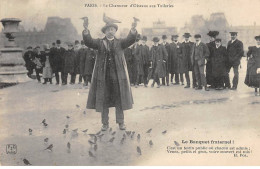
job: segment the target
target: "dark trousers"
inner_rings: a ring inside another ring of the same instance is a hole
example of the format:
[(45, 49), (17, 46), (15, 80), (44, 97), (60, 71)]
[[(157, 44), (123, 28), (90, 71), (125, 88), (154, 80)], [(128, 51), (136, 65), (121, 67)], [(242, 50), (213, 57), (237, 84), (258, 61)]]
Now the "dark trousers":
[[(185, 74), (185, 78), (186, 80), (187, 86), (190, 86), (190, 82), (189, 71), (188, 71), (184, 73)], [(181, 76), (183, 76), (183, 74), (181, 74)], [(182, 78), (183, 78), (184, 77), (182, 77)]]
[[(118, 107), (115, 107), (116, 119), (116, 123), (124, 123), (124, 114), (122, 109), (119, 105)], [(109, 108), (104, 108), (103, 112), (101, 114), (101, 118), (102, 124), (106, 124), (105, 125), (109, 124), (109, 115), (108, 117), (109, 112)]]
[(85, 85), (87, 86), (89, 81), (90, 84), (91, 83), (91, 79), (92, 75), (84, 75), (81, 77), (83, 77)]
[(70, 73), (71, 77), (70, 83), (73, 83), (74, 85), (76, 78), (76, 74), (74, 73)]
[(81, 83), (83, 78), (82, 75), (79, 75), (79, 83)]
[(193, 69), (192, 73), (193, 87), (196, 87), (197, 86), (197, 82), (195, 74), (195, 71)]
[(223, 87), (224, 87), (224, 76), (215, 76), (217, 77), (212, 77), (213, 79), (213, 83), (214, 87), (218, 88)]
[(39, 74), (40, 74), (41, 70), (42, 69), (35, 69), (36, 73), (36, 77), (39, 82), (41, 81), (41, 78)]
[(27, 76), (30, 77), (31, 77), (32, 73), (33, 75), (33, 69), (35, 68), (31, 67), (27, 67), (28, 73), (27, 71)]
[(234, 72), (233, 82), (232, 80), (233, 86), (233, 87), (237, 88), (238, 83), (239, 79), (239, 70), (238, 72), (239, 65), (235, 65), (237, 66), (228, 66), (227, 69), (227, 73), (225, 77), (225, 85), (226, 87), (230, 87), (230, 81), (229, 74), (232, 67)]
[(61, 79), (63, 84), (67, 84), (67, 79), (68, 73), (62, 72), (61, 73)]
[(148, 79), (149, 69), (149, 65), (145, 64), (147, 65), (144, 65), (144, 79), (145, 79), (144, 83), (147, 84), (148, 84)]
[(60, 79), (59, 72), (55, 72), (54, 74), (55, 74), (56, 83), (59, 84), (60, 80), (58, 79)]
[(172, 73), (171, 76), (171, 82), (173, 82), (173, 79), (175, 75), (175, 83), (179, 83), (179, 73)]
[(194, 64), (194, 68), (195, 72), (196, 80), (198, 82), (198, 86), (200, 87), (202, 86), (206, 86), (206, 79), (204, 71), (205, 65), (198, 65), (198, 61), (195, 60)]
[(157, 85), (160, 85), (160, 80), (158, 76), (159, 75), (155, 75), (154, 77), (153, 84), (154, 85), (156, 81)]
[(166, 73), (166, 76), (162, 78), (162, 85), (163, 85), (167, 84), (168, 86), (169, 82), (169, 73)]

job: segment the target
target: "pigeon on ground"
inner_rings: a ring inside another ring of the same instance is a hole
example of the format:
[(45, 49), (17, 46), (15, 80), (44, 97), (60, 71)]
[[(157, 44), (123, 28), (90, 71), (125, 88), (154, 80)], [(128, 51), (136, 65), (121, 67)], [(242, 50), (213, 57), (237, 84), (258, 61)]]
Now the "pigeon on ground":
[(41, 122), (44, 123), (46, 122), (46, 119), (45, 119)]
[(116, 133), (115, 130), (112, 134), (113, 135), (117, 134)]
[(101, 133), (101, 131), (100, 131), (96, 133), (96, 135), (100, 135)]
[(52, 151), (53, 145), (53, 144), (49, 145), (45, 150), (49, 150)]
[(123, 137), (124, 138), (126, 138), (126, 134), (124, 132)]
[(80, 108), (80, 106), (78, 105), (75, 106), (78, 108)]
[(88, 143), (91, 145), (97, 144), (96, 143), (90, 140), (88, 140)]
[(91, 157), (95, 157), (91, 151), (89, 151), (89, 156)]
[(137, 151), (141, 156), (142, 154), (141, 149), (138, 145), (137, 147)]
[(112, 143), (114, 141), (115, 137), (113, 137), (108, 141)]
[(71, 116), (66, 116), (67, 119), (71, 118), (69, 117)]
[(153, 143), (151, 139), (149, 142), (150, 147), (151, 146), (153, 146)]
[(98, 148), (96, 143), (94, 146), (94, 151), (97, 151), (97, 147)]
[(78, 128), (75, 129), (71, 131), (76, 132), (78, 131)]
[(137, 140), (140, 140), (141, 137), (139, 133), (137, 136)]
[(67, 144), (67, 148), (70, 149), (71, 147), (71, 145), (69, 141)]
[(166, 130), (162, 132), (162, 134), (166, 134), (167, 132), (167, 130)]
[(67, 124), (66, 123), (65, 128), (68, 128), (70, 126)]
[(44, 142), (47, 143), (49, 139), (47, 137), (46, 139), (45, 137)]
[(29, 129), (30, 134), (33, 130), (29, 128)]
[(63, 132), (63, 134), (66, 134), (66, 129), (64, 129)]
[(85, 133), (89, 130), (87, 129), (86, 129), (81, 132)]
[(23, 159), (24, 164), (27, 165), (32, 165), (27, 159)]
[(151, 133), (152, 129), (153, 128), (149, 129), (146, 133)]
[(131, 135), (131, 131), (126, 131), (127, 136), (130, 136)]
[(43, 123), (44, 127), (47, 127), (49, 125), (47, 123)]
[(125, 139), (124, 137), (123, 137), (120, 142), (122, 145), (124, 143)]
[(86, 114), (86, 111), (83, 111), (83, 114)]
[(101, 138), (105, 135), (103, 134), (99, 135), (96, 137), (100, 138), (101, 141)]

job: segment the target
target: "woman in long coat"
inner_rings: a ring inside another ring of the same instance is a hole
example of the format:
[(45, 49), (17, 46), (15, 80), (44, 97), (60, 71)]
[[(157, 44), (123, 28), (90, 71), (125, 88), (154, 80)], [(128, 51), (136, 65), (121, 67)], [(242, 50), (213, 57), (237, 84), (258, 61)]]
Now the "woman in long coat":
[(44, 47), (45, 50), (42, 58), (43, 66), (43, 72), (42, 77), (43, 75), (44, 83), (42, 84), (46, 84), (48, 80), (49, 81), (51, 85), (52, 83), (52, 70), (50, 62), (50, 50), (49, 45), (46, 44)]
[[(255, 92), (257, 92), (257, 88), (260, 88), (260, 35), (258, 36), (255, 37), (255, 38), (257, 42), (257, 46), (255, 46), (249, 47), (249, 52), (248, 50), (247, 57), (249, 58), (247, 66), (247, 71), (246, 75), (245, 82), (244, 82), (247, 86), (255, 88)], [(260, 90), (259, 91), (260, 93)]]
[(167, 51), (166, 50), (164, 46), (160, 44), (158, 44), (159, 40), (159, 38), (155, 37), (154, 39), (153, 37), (154, 44), (151, 49), (150, 52), (151, 59), (152, 63), (153, 73), (153, 78), (154, 80), (152, 84), (152, 88), (154, 85), (156, 81), (159, 88), (160, 86), (160, 78), (162, 78), (166, 76), (166, 64), (168, 57)]

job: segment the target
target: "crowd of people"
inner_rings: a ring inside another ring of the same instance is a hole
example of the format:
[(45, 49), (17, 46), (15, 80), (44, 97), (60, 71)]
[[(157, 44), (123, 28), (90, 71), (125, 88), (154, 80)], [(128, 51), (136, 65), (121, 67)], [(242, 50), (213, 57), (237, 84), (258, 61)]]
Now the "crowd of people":
[[(153, 79), (151, 86), (152, 88), (157, 82), (157, 87), (169, 85), (184, 85), (184, 77), (186, 84), (184, 88), (195, 88), (197, 91), (203, 89), (208, 92), (210, 87), (217, 90), (229, 89), (236, 90), (238, 85), (240, 60), (244, 56), (243, 43), (237, 39), (238, 32), (230, 32), (231, 38), (226, 47), (221, 44), (221, 39), (217, 38), (219, 31), (209, 31), (207, 35), (210, 37), (210, 43), (205, 43), (201, 42), (201, 34), (194, 35), (195, 42), (190, 41), (191, 33), (184, 33), (183, 38), (183, 42), (179, 42), (179, 35), (172, 35), (171, 38), (172, 43), (168, 43), (166, 34), (162, 36), (162, 44), (157, 36), (153, 38), (153, 45), (150, 47), (146, 44), (147, 40), (146, 36), (137, 35), (135, 43), (124, 50), (130, 82), (132, 86), (138, 87), (142, 82), (146, 88), (150, 80)], [(50, 82), (52, 85), (52, 78), (55, 74), (56, 85), (60, 85), (60, 73), (62, 85), (67, 85), (68, 74), (71, 74), (70, 84), (75, 84), (77, 73), (79, 76), (78, 82), (82, 84), (82, 78), (84, 81), (83, 85), (86, 86), (90, 83), (97, 53), (96, 51), (86, 46), (83, 41), (75, 41), (74, 45), (71, 43), (67, 44), (68, 49), (61, 47), (61, 41), (57, 39), (56, 43), (52, 43), (52, 48), (47, 44), (43, 46), (43, 52), (38, 45), (33, 49), (30, 45), (24, 55), (24, 58), (28, 72), (28, 76), (31, 77), (35, 69), (37, 81), (41, 82), (41, 73), (44, 80), (43, 84)], [(256, 92), (259, 87), (259, 79), (257, 71), (260, 63), (259, 58), (260, 53), (259, 49), (260, 41), (260, 36), (256, 36), (257, 45), (249, 48), (247, 55), (249, 60), (245, 84), (251, 87), (254, 87)], [(234, 75), (232, 82), (230, 84), (229, 72), (233, 67)], [(190, 71), (192, 76), (190, 79)]]
[(40, 84), (41, 78), (40, 74), (42, 74), (42, 78), (44, 79), (43, 85), (49, 82), (52, 84), (52, 78), (54, 74), (56, 81), (56, 85), (60, 85), (60, 80), (62, 85), (67, 85), (68, 74), (70, 74), (70, 83), (71, 85), (75, 84), (76, 79), (76, 75), (79, 75), (79, 83), (83, 83), (81, 82), (84, 81), (83, 85), (86, 86), (91, 82), (91, 78), (94, 66), (96, 55), (96, 51), (86, 47), (83, 41), (80, 42), (76, 39), (74, 46), (71, 42), (67, 44), (67, 50), (61, 46), (61, 41), (57, 39), (56, 43), (52, 43), (51, 49), (48, 44), (44, 44), (42, 52), (40, 46), (37, 46), (33, 49), (31, 46), (27, 47), (27, 50), (24, 55), (25, 65), (28, 71), (27, 75), (32, 78), (33, 71), (35, 70), (36, 74), (36, 78)]

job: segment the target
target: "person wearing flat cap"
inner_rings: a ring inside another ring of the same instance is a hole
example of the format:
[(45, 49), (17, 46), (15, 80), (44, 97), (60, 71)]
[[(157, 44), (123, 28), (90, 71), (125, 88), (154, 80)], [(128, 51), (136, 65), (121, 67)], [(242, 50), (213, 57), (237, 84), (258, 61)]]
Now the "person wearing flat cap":
[(210, 37), (210, 42), (206, 44), (208, 46), (210, 54), (208, 60), (207, 59), (206, 70), (206, 77), (207, 85), (209, 85), (209, 88), (215, 88), (214, 83), (213, 77), (212, 74), (212, 65), (211, 60), (212, 54), (216, 46), (215, 41), (216, 37), (220, 34), (219, 33), (218, 31), (209, 31), (207, 35)]
[[(227, 72), (225, 78), (225, 87), (229, 88), (232, 90), (236, 90), (238, 85), (239, 77), (239, 71), (238, 71), (240, 63), (241, 58), (244, 56), (243, 43), (239, 40), (237, 38), (237, 32), (230, 32), (231, 38), (231, 39), (228, 43), (227, 47), (228, 59), (227, 68)], [(234, 74), (234, 75), (232, 83), (233, 83), (232, 88), (231, 87), (229, 75), (231, 68), (233, 68)]]
[[(169, 85), (169, 72), (170, 74), (169, 69), (169, 63), (167, 58), (166, 65), (166, 77), (163, 77), (162, 80), (162, 84), (164, 87), (166, 83), (168, 87)], [(169, 57), (170, 49), (170, 45), (167, 41), (167, 36), (165, 35), (163, 35), (162, 38), (163, 41), (162, 44), (165, 48), (167, 52), (167, 53)]]
[(247, 49), (249, 49), (247, 53), (248, 62), (247, 65), (247, 70), (246, 77), (244, 82), (248, 87), (252, 87), (255, 88), (255, 95), (260, 95), (260, 59), (260, 34), (259, 36), (255, 36), (256, 44), (255, 46), (251, 46)]
[(190, 88), (190, 80), (189, 71), (192, 71), (192, 86), (193, 88), (197, 87), (197, 84), (195, 74), (195, 70), (194, 72), (193, 68), (190, 55), (191, 53), (192, 46), (195, 44), (189, 40), (191, 36), (190, 33), (184, 33), (183, 38), (184, 36), (184, 41), (181, 46), (182, 59), (180, 60), (182, 61), (180, 73), (184, 73), (185, 74), (185, 78), (187, 83), (185, 87), (183, 88)]
[(205, 91), (209, 91), (209, 88), (208, 90), (207, 85), (204, 71), (206, 59), (208, 59), (209, 55), (209, 50), (207, 46), (207, 45), (202, 42), (201, 41), (201, 36), (200, 34), (196, 34), (194, 37), (195, 39), (195, 43), (192, 48), (191, 58), (192, 60), (192, 64), (194, 67), (195, 75), (198, 83), (198, 87), (194, 89), (199, 90), (201, 90), (203, 86), (205, 90)]
[[(171, 37), (172, 43), (170, 45), (170, 51), (168, 57), (168, 65), (171, 75), (170, 80), (171, 78), (171, 83), (175, 85), (179, 85), (180, 84), (179, 81), (180, 81), (179, 76), (180, 74), (179, 69), (181, 56), (181, 43), (178, 42), (178, 35), (172, 35)], [(173, 79), (175, 75), (175, 83), (173, 83)], [(181, 79), (181, 80), (183, 84), (183, 75)]]
[(153, 82), (151, 86), (152, 87), (154, 87), (155, 82), (157, 83), (157, 87), (160, 88), (160, 78), (162, 78), (166, 76), (166, 63), (168, 56), (168, 54), (165, 47), (161, 44), (159, 44), (159, 40), (160, 41), (158, 37), (154, 37), (153, 39), (154, 45), (151, 47), (150, 52), (152, 72)]
[(215, 46), (214, 50), (211, 51), (211, 59), (212, 77), (213, 83), (212, 81), (212, 86), (214, 86), (216, 90), (220, 90), (224, 89), (224, 79), (226, 72), (227, 53), (226, 47), (222, 46), (221, 41), (222, 40), (218, 38), (216, 39), (215, 40)]
[(124, 110), (133, 109), (133, 99), (129, 79), (124, 53), (124, 49), (128, 48), (130, 46), (135, 43), (137, 34), (136, 25), (137, 27), (137, 22), (132, 22), (132, 27), (127, 37), (122, 39), (116, 39), (115, 34), (119, 27), (114, 23), (121, 23), (113, 19), (109, 18), (104, 15), (103, 19), (106, 24), (102, 29), (102, 31), (106, 36), (102, 39), (93, 39), (88, 28), (88, 22), (84, 24), (83, 39), (86, 45), (87, 46), (95, 50), (98, 50), (98, 53), (92, 77), (92, 82), (89, 93), (86, 107), (89, 109), (94, 109), (98, 112), (101, 112), (102, 126), (101, 130), (106, 131), (109, 127), (109, 115), (108, 117), (110, 107), (115, 107), (116, 115), (116, 121), (119, 125), (119, 130), (125, 130), (126, 128), (124, 121)]

